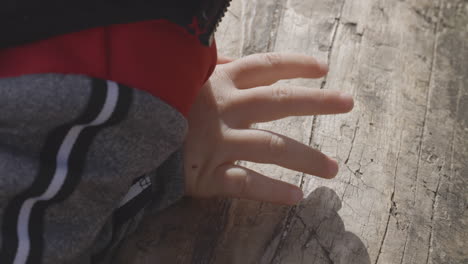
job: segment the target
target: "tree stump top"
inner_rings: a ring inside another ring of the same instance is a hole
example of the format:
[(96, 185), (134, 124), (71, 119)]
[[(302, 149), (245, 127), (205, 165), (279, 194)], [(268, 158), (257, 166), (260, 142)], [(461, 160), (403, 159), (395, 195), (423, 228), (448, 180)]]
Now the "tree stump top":
[(468, 153), (468, 2), (464, 0), (268, 0), (260, 1), (234, 0), (216, 36), (220, 54), (235, 57), (264, 52), (297, 52), (312, 55), (330, 64), (330, 74), (321, 80), (300, 79), (284, 82), (319, 89), (334, 89), (346, 91), (354, 95), (356, 108), (349, 114), (332, 116), (293, 117), (257, 126), (282, 133), (321, 150), (340, 161), (340, 172), (335, 179), (325, 180), (269, 165), (246, 164), (251, 168), (269, 176), (281, 179), (301, 186), (305, 193), (305, 200), (297, 206), (289, 207), (242, 200), (202, 200), (186, 199), (156, 216), (147, 217), (141, 227), (121, 249), (122, 263), (232, 263), (236, 264), (261, 263), (374, 263), (378, 264), (407, 263), (468, 263), (468, 215), (467, 211)]

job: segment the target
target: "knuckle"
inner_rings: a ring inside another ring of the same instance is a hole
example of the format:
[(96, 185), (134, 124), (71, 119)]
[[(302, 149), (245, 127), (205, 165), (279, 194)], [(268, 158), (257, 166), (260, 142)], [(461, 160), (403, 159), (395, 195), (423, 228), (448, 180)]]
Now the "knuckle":
[(232, 82), (233, 78), (234, 80), (233, 72), (227, 68), (220, 66), (222, 67), (217, 67), (213, 75), (215, 75), (218, 80), (228, 80)]
[(288, 89), (288, 87), (284, 86), (277, 86), (271, 91), (273, 91), (273, 95), (272, 95), (275, 100), (279, 102), (283, 102), (291, 98), (292, 94), (292, 89)]
[(238, 191), (239, 197), (244, 197), (248, 196), (248, 188), (250, 180), (250, 178), (247, 174), (246, 176), (241, 178), (238, 182)]
[(319, 102), (323, 102), (325, 99), (326, 93), (327, 92), (323, 89), (318, 90), (320, 91), (319, 94)]
[(278, 53), (264, 53), (266, 54), (262, 54), (263, 58), (263, 62), (264, 61), (268, 64), (273, 67), (278, 66), (281, 62), (281, 55)]
[(278, 159), (283, 155), (286, 148), (286, 143), (284, 139), (278, 135), (272, 134), (271, 136), (270, 134), (268, 145), (268, 152), (269, 150), (271, 156), (275, 159)]
[(233, 197), (240, 198), (248, 196), (249, 188), (250, 183), (251, 179), (246, 171), (240, 168), (235, 167), (231, 167), (230, 164), (228, 168), (225, 172), (223, 180), (223, 184), (222, 188), (224, 188), (224, 193), (228, 195)]

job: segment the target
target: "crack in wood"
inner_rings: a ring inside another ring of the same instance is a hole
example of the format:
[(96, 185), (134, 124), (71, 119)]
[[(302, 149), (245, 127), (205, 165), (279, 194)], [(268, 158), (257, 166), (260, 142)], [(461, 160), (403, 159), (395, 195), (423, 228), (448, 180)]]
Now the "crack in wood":
[(236, 20), (240, 21), (240, 17), (234, 13), (231, 9), (229, 9), (226, 11), (232, 15), (232, 16), (236, 18)]
[(355, 128), (354, 133), (352, 138), (351, 143), (350, 151), (349, 151), (346, 159), (344, 163), (346, 165), (348, 164), (355, 142), (356, 135), (359, 129), (359, 127), (360, 117), (357, 118), (359, 119), (357, 119)]
[(352, 176), (350, 175), (348, 179), (347, 183), (345, 183), (345, 188), (341, 197), (341, 201), (344, 202), (344, 200), (343, 200), (347, 190), (350, 185), (351, 179)]
[(400, 264), (403, 264), (405, 253), (406, 255), (407, 246), (409, 237), (409, 233), (407, 233), (404, 246), (403, 251), (403, 252), (402, 256), (400, 260)]
[[(341, 5), (339, 16), (335, 20), (335, 25), (332, 31), (332, 39), (329, 47), (327, 56), (328, 60), (328, 64), (330, 64), (333, 50), (333, 47), (335, 43), (336, 37), (340, 23), (340, 21), (346, 0), (343, 0), (342, 7)], [(292, 219), (296, 214), (297, 206), (294, 206), (294, 207), (290, 209), (286, 218), (285, 228), (286, 229), (282, 230), (284, 234), (289, 232), (290, 226)], [(286, 236), (282, 235), (271, 260), (272, 264), (279, 256), (279, 254), (285, 242)], [(313, 142), (313, 138), (314, 134), (317, 124), (317, 119), (318, 118), (314, 117), (312, 122), (311, 133), (308, 144), (311, 145)], [(305, 181), (305, 173), (301, 173), (300, 186), (302, 188)], [(327, 82), (327, 76), (325, 76), (320, 88), (320, 90), (324, 88)], [(277, 34), (278, 27), (279, 23), (277, 23), (276, 27), (274, 27), (275, 34)], [(270, 38), (269, 46), (268, 44), (269, 50), (273, 46)], [(278, 0), (277, 6), (279, 2)]]
[[(208, 220), (208, 222), (214, 222), (217, 224), (211, 225), (217, 227), (213, 230), (209, 230), (211, 234), (207, 236), (201, 233), (197, 234), (196, 237), (200, 239), (195, 242), (196, 246), (190, 263), (196, 264), (201, 263), (213, 263), (215, 255), (216, 250), (219, 245), (219, 241), (225, 229), (229, 216), (229, 212), (231, 208), (231, 200), (227, 199), (223, 199), (220, 206), (219, 215), (216, 215)], [(205, 232), (207, 231), (202, 229), (201, 232)], [(212, 228), (207, 225), (206, 228)]]
[(378, 262), (382, 252), (383, 246), (387, 236), (389, 224), (390, 222), (390, 218), (392, 215), (393, 206), (391, 206), (395, 203), (396, 207), (396, 203), (394, 201), (394, 197), (396, 188), (397, 173), (399, 161), (402, 142), (402, 137), (404, 130), (402, 130), (400, 134), (400, 138), (398, 150), (397, 149), (396, 162), (394, 172), (394, 178), (393, 187), (390, 199), (390, 206), (387, 219), (383, 237), (379, 248), (378, 254), (376, 258), (375, 264), (378, 264)]
[[(369, 189), (375, 190), (375, 191), (383, 196), (385, 196), (385, 194), (380, 190), (375, 187), (368, 184), (359, 176), (358, 176), (355, 174), (359, 172), (352, 169), (346, 164), (345, 165), (345, 166), (349, 171), (352, 174), (354, 174), (361, 184), (365, 187)], [(344, 182), (340, 181), (343, 183), (348, 184), (360, 190), (362, 190), (359, 186), (351, 184), (350, 181)]]
[[(299, 214), (298, 214), (294, 216), (301, 222), (304, 227), (309, 233), (309, 234), (305, 242), (302, 247), (302, 251), (306, 250), (309, 246), (310, 242), (314, 239), (322, 250), (329, 263), (334, 264), (334, 261), (332, 260), (330, 250), (329, 250), (322, 244), (316, 231), (317, 228), (318, 230), (322, 224), (323, 223), (327, 221), (327, 219), (324, 219), (318, 224), (316, 229), (313, 228), (308, 228), (307, 224), (305, 222)], [(333, 248), (333, 245), (330, 247)]]
[[(436, 188), (434, 193), (434, 197), (432, 205), (432, 209), (430, 221), (430, 225), (429, 242), (426, 261), (425, 263), (428, 264), (431, 254), (433, 246), (434, 234), (434, 219), (436, 208), (437, 203), (442, 179), (442, 168), (439, 172), (439, 176)], [(450, 164), (450, 175), (453, 176), (453, 161), (454, 157), (455, 141), (456, 129), (454, 124), (452, 135), (450, 150), (451, 151)], [(458, 91), (456, 107), (456, 115), (458, 115), (462, 93), (462, 90), (459, 86)], [(443, 9), (441, 5), (442, 0), (439, 1), (440, 8), (439, 13), (439, 17), (438, 21), (440, 21), (441, 14)], [(437, 33), (438, 31), (440, 29), (437, 29)], [(436, 26), (439, 27), (439, 24)]]
[(308, 239), (307, 238), (308, 242), (306, 243), (310, 243), (311, 240), (314, 239), (318, 242), (317, 243), (321, 249), (324, 253), (323, 255), (326, 257), (330, 264), (334, 264), (334, 262), (331, 258), (331, 254), (329, 250), (327, 250), (325, 246), (321, 243), (315, 230), (309, 230), (310, 233)]
[(275, 19), (273, 19), (273, 22), (271, 26), (271, 32), (267, 47), (268, 50), (270, 51), (274, 50), (276, 43), (278, 32), (279, 26), (281, 23), (283, 15), (283, 10), (284, 10), (282, 2), (286, 2), (283, 0), (277, 0), (275, 6), (274, 11), (274, 15)]
[(299, 214), (296, 214), (295, 216), (298, 220), (299, 218), (299, 220), (304, 227), (304, 229), (307, 229), (307, 225), (303, 219)]
[[(338, 17), (335, 18), (335, 22), (331, 34), (332, 36), (330, 44), (328, 48), (327, 60), (327, 64), (331, 67), (331, 59), (333, 51), (333, 48), (335, 44), (339, 26), (340, 26), (340, 23), (344, 8), (346, 1), (347, 0), (343, 0), (342, 5), (341, 5)], [(313, 138), (314, 134), (317, 124), (317, 118), (315, 115), (313, 118), (311, 131), (311, 135), (309, 141), (309, 145), (311, 145), (313, 141)], [(327, 83), (328, 79), (328, 75), (326, 75), (321, 83), (320, 89), (324, 89)], [(359, 118), (358, 121), (359, 123)]]
[[(373, 201), (366, 219), (366, 223), (365, 223), (361, 226), (360, 237), (363, 237), (364, 230), (365, 228), (369, 223), (371, 215), (372, 214), (375, 202), (376, 201)], [(366, 245), (368, 245), (367, 241), (366, 240)], [(367, 247), (366, 248), (367, 250)]]
[[(341, 5), (339, 16), (336, 18), (335, 19), (334, 25), (332, 31), (332, 38), (330, 44), (328, 48), (327, 60), (327, 64), (331, 67), (331, 60), (333, 49), (333, 47), (335, 43), (338, 30), (339, 25), (340, 27), (340, 22), (344, 6), (344, 5), (346, 1), (343, 1), (342, 6)], [(322, 89), (324, 88), (326, 84), (328, 79), (328, 75), (326, 75), (322, 81), (320, 89)]]
[[(423, 10), (418, 8), (412, 7), (411, 8), (418, 16), (419, 17), (423, 19), (427, 24), (432, 25), (439, 23), (441, 17), (435, 17), (430, 14), (427, 11), (429, 10)], [(441, 7), (439, 4), (439, 8)], [(440, 2), (439, 3), (440, 5)]]
[(311, 133), (309, 137), (309, 141), (308, 144), (310, 147), (313, 143), (313, 139), (315, 134), (315, 131), (317, 127), (317, 117), (315, 116), (313, 116), (312, 124), (311, 129)]
[[(330, 256), (330, 253), (319, 240), (315, 230), (307, 228), (305, 221), (296, 213), (297, 209), (295, 207), (293, 212), (293, 210), (290, 211), (291, 217), (295, 217), (300, 220), (305, 229), (308, 229), (310, 233), (309, 237), (306, 242), (303, 246), (303, 250), (306, 246), (314, 237), (317, 243), (323, 251), (328, 261), (332, 264), (334, 263)], [(331, 67), (331, 60), (338, 30), (340, 23), (341, 18), (346, 1), (344, 0), (340, 8), (339, 16), (335, 19), (335, 23), (331, 34), (332, 36), (330, 44), (328, 50), (327, 59), (329, 67)], [(317, 125), (317, 117), (314, 116), (312, 123), (311, 132), (308, 144), (312, 146), (315, 132)], [(321, 84), (320, 89), (324, 89), (327, 83), (328, 75), (324, 77), (324, 79)], [(354, 140), (356, 136), (356, 131), (359, 127), (358, 126), (359, 122), (359, 118), (358, 118), (354, 135), (352, 141), (351, 151), (354, 144)], [(301, 176), (301, 181), (300, 186), (302, 189), (305, 179), (305, 175), (304, 172)], [(344, 196), (345, 191), (342, 195)], [(274, 262), (275, 258), (272, 259)], [(349, 186), (347, 184), (346, 188)]]
[(358, 31), (358, 23), (356, 22), (345, 22), (343, 25), (343, 26), (351, 28), (351, 29), (355, 35), (359, 36), (361, 39), (364, 35), (364, 30), (361, 32)]
[(354, 209), (349, 203), (344, 200), (342, 200), (342, 203), (348, 207), (355, 215), (360, 215), (358, 214), (360, 213), (355, 210)]
[(416, 198), (418, 191), (418, 186), (419, 170), (420, 166), (424, 135), (426, 130), (426, 124), (427, 118), (429, 113), (430, 99), (432, 95), (432, 91), (434, 75), (435, 64), (436, 60), (438, 43), (439, 39), (439, 30), (440, 24), (439, 22), (442, 15), (442, 0), (439, 0), (438, 5), (439, 12), (437, 21), (435, 26), (434, 33), (435, 34), (434, 39), (433, 49), (431, 61), (431, 66), (429, 78), (428, 83), (428, 90), (426, 96), (426, 101), (424, 119), (423, 118), (422, 128), (419, 145), (415, 179), (414, 181), (415, 185), (415, 189), (413, 197), (413, 206), (416, 202)]
[(263, 212), (264, 202), (260, 202), (259, 208), (256, 210), (256, 214), (255, 214), (253, 222), (256, 223), (257, 223), (259, 216), (262, 215)]
[[(279, 16), (278, 19), (274, 19), (275, 22), (272, 25), (271, 34), (268, 43), (267, 47), (268, 51), (274, 50), (276, 42), (279, 26), (281, 24), (283, 13), (283, 7), (282, 3), (285, 0), (277, 0), (276, 4), (274, 12), (275, 12), (275, 16)], [(286, 234), (290, 231), (290, 227), (292, 219), (295, 213), (297, 206), (293, 206), (288, 212), (286, 217), (286, 221), (283, 228), (279, 231), (283, 233), (282, 234), (278, 243), (277, 247), (276, 247), (270, 262), (273, 263), (279, 256), (281, 250), (284, 245), (286, 237)], [(300, 185), (301, 189), (304, 182), (304, 174), (301, 175)]]
[[(383, 245), (387, 236), (388, 228), (390, 220), (391, 214), (390, 212), (389, 212), (387, 220), (385, 229), (384, 231), (384, 235), (382, 239), (378, 254), (376, 258), (375, 264), (378, 264), (378, 262), (382, 252)], [(392, 201), (393, 199), (394, 193), (392, 193), (391, 198)]]
[(296, 214), (297, 206), (293, 206), (288, 212), (288, 214), (286, 218), (286, 221), (282, 230), (282, 234), (279, 241), (277, 246), (273, 254), (273, 256), (270, 262), (271, 263), (275, 263), (280, 256), (280, 251), (281, 251), (283, 247), (288, 233), (290, 232), (291, 224), (293, 218)]
[[(442, 178), (440, 174), (439, 177), (435, 193), (434, 194), (434, 199), (432, 205), (432, 209), (430, 221), (431, 225), (430, 223), (429, 243), (428, 250), (426, 261), (425, 264), (429, 263), (429, 259), (431, 251), (432, 251), (434, 227), (434, 221), (435, 210), (437, 199), (439, 195), (440, 185)], [(452, 146), (453, 148), (453, 143)]]

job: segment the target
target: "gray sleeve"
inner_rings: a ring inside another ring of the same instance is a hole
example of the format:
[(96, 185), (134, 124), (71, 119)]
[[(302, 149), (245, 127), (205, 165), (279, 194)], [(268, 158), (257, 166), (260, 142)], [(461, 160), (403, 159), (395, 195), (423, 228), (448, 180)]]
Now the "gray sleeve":
[(185, 192), (185, 183), (182, 150), (178, 150), (169, 157), (156, 171), (152, 176), (154, 197), (153, 198), (150, 207), (150, 212), (154, 213), (166, 208), (178, 200), (182, 198)]
[(0, 263), (107, 263), (118, 244), (138, 225), (144, 211), (163, 209), (181, 197), (184, 191), (183, 170), (180, 151), (186, 134), (187, 123), (184, 117), (170, 106), (147, 93), (108, 81), (77, 75), (42, 74), (0, 79), (0, 224), (1, 228), (0, 245)]

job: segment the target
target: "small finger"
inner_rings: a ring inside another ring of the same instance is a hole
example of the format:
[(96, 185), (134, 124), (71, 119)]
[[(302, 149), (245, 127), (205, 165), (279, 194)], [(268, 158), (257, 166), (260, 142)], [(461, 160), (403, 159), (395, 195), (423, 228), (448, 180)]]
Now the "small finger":
[(247, 168), (235, 165), (227, 165), (220, 167), (217, 171), (218, 176), (215, 178), (222, 182), (217, 183), (213, 183), (213, 186), (223, 186), (219, 191), (218, 195), (223, 196), (275, 203), (279, 204), (294, 205), (301, 201), (303, 197), (303, 193), (301, 189), (295, 185), (278, 180), (270, 178)]
[(324, 178), (333, 178), (338, 173), (338, 166), (337, 162), (319, 151), (288, 137), (269, 131), (257, 129), (246, 129), (242, 130), (233, 130), (226, 138), (227, 148), (230, 160), (244, 160), (259, 163), (275, 164), (282, 167), (309, 174), (318, 176)]
[(283, 85), (274, 86), (260, 87), (254, 89), (239, 91), (232, 109), (232, 119), (241, 124), (245, 124), (249, 125), (253, 123), (270, 121), (291, 116), (297, 116), (344, 113), (348, 112), (352, 109), (354, 104), (352, 96), (346, 93), (338, 91), (304, 88), (306, 87), (298, 87)]
[(328, 66), (318, 62), (315, 58), (306, 55), (289, 53), (265, 53), (263, 54), (255, 54), (237, 60), (230, 64), (227, 70), (237, 87), (241, 89), (246, 89), (259, 86), (265, 86), (270, 85), (282, 79), (301, 78), (318, 78), (324, 76), (328, 71)]

